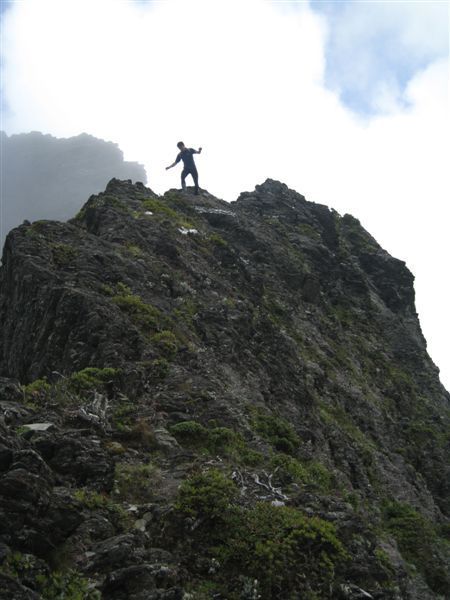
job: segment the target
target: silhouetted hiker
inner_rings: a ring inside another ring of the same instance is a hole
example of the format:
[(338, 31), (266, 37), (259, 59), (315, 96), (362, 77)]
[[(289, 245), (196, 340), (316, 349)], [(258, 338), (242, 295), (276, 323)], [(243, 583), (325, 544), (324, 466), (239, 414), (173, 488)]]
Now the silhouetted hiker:
[(167, 170), (173, 167), (182, 159), (184, 166), (183, 170), (181, 174), (181, 179), (182, 189), (185, 191), (186, 187), (185, 178), (190, 174), (194, 180), (195, 190), (196, 196), (199, 192), (198, 181), (198, 173), (194, 162), (193, 155), (198, 153), (199, 155), (202, 150), (201, 146), (198, 151), (191, 148), (186, 148), (183, 142), (178, 142), (177, 146), (180, 150), (179, 154), (178, 154), (174, 163), (166, 168)]

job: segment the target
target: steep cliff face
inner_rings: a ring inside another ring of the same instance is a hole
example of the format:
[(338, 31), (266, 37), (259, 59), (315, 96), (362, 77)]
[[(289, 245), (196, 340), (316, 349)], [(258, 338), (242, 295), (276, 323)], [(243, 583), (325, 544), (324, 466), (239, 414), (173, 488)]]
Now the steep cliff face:
[(4, 414), (0, 434), (0, 580), (10, 597), (31, 598), (77, 587), (85, 597), (139, 598), (440, 598), (450, 590), (448, 536), (450, 512), (450, 400), (428, 355), (414, 305), (413, 277), (404, 264), (388, 255), (354, 218), (308, 201), (279, 182), (268, 180), (230, 205), (204, 192), (199, 197), (172, 190), (160, 198), (141, 184), (112, 180), (104, 193), (91, 197), (79, 214), (68, 223), (41, 221), (12, 230), (6, 241), (0, 278), (0, 402)]

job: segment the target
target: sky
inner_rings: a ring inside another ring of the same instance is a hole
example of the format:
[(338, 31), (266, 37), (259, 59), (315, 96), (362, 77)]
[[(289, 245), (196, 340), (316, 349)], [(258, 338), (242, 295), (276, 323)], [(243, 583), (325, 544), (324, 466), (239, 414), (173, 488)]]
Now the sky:
[(256, 0), (25, 0), (1, 3), (1, 128), (8, 134), (37, 130), (63, 138), (85, 132), (120, 145), (126, 160), (143, 162), (147, 170), (149, 187), (158, 193), (179, 185), (179, 169), (164, 170), (176, 158), (178, 140), (204, 151), (196, 160), (202, 188), (229, 202), (267, 178), (279, 179), (311, 200), (355, 216), (389, 253), (405, 262), (415, 276), (416, 302), (429, 353), (441, 371), (441, 381), (450, 390), (450, 360), (446, 345), (450, 333), (447, 229), (450, 215), (449, 1), (426, 0), (283, 1)]

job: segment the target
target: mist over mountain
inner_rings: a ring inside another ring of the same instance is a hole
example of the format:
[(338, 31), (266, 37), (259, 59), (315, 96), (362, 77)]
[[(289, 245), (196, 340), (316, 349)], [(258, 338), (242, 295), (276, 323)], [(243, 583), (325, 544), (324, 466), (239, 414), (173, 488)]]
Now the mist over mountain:
[(146, 173), (144, 167), (138, 163), (124, 161), (122, 152), (117, 144), (101, 140), (85, 133), (73, 137), (62, 139), (36, 132), (7, 136), (4, 132), (0, 132), (1, 155), (1, 182), (2, 220), (0, 234), (0, 246), (3, 247), (4, 239), (10, 229), (26, 220), (49, 219), (66, 220), (76, 214), (90, 194), (103, 190), (110, 179), (115, 176), (125, 179), (146, 182)]
[(75, 600), (435, 600), (447, 598), (450, 585), (450, 399), (429, 356), (415, 308), (414, 277), (403, 262), (389, 255), (355, 218), (308, 200), (282, 183), (269, 179), (229, 204), (202, 190), (199, 196), (173, 189), (160, 196), (141, 183), (113, 179), (66, 223), (41, 220), (14, 228), (6, 239), (0, 271), (0, 592), (1, 600), (52, 598)]

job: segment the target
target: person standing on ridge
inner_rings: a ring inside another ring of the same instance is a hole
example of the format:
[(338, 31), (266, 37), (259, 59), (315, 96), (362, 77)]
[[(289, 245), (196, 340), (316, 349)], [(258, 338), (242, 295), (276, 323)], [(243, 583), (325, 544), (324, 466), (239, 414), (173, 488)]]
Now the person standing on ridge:
[(173, 167), (182, 159), (184, 166), (181, 175), (182, 190), (186, 190), (185, 178), (190, 174), (193, 179), (195, 187), (194, 192), (197, 196), (199, 192), (198, 181), (198, 173), (194, 162), (193, 155), (201, 153), (202, 149), (201, 147), (197, 150), (190, 148), (186, 148), (183, 142), (178, 142), (177, 146), (180, 151), (176, 158), (175, 162), (166, 168), (167, 170)]

